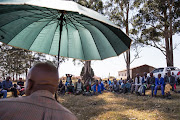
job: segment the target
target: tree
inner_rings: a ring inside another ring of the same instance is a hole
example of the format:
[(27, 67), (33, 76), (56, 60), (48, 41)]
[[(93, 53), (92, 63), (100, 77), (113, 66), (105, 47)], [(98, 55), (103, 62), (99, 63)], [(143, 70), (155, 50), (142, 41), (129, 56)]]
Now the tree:
[[(28, 69), (32, 67), (32, 65), (38, 62), (50, 62), (57, 66), (57, 61), (58, 61), (56, 56), (48, 56), (42, 53), (33, 52), (17, 48), (16, 48), (9, 46), (0, 43), (0, 55), (1, 59), (0, 60), (0, 71), (4, 79), (6, 75), (8, 75), (13, 76), (13, 80), (14, 80), (14, 76), (16, 77), (16, 81), (20, 75), (24, 75), (24, 73), (26, 77), (27, 75)], [(60, 63), (64, 62), (65, 60), (66, 59), (61, 57), (60, 59)], [(51, 59), (48, 59), (49, 58)]]
[[(167, 66), (174, 66), (173, 59), (173, 49), (174, 51), (172, 36), (175, 34), (180, 32), (180, 22), (179, 18), (180, 14), (180, 1), (178, 0), (141, 0), (139, 3), (137, 0), (136, 4), (139, 9), (138, 13), (134, 16), (134, 24), (133, 22), (134, 29), (131, 31), (135, 34), (139, 34), (138, 42), (147, 45), (154, 47), (158, 49), (166, 56), (166, 60)], [(164, 39), (164, 42), (161, 40)]]
[[(122, 28), (125, 28), (126, 29), (126, 33), (129, 37), (129, 26), (131, 23), (132, 19), (130, 17), (130, 12), (133, 10), (134, 6), (134, 2), (136, 1), (132, 0), (110, 0), (108, 1), (107, 1), (105, 6), (106, 10), (106, 13), (111, 21), (115, 22), (114, 23)], [(131, 62), (130, 49), (126, 51), (125, 55), (124, 53), (124, 58), (126, 63), (127, 73), (127, 77), (130, 77), (130, 65), (135, 59), (139, 58), (139, 51), (137, 49), (136, 42), (133, 43), (135, 47), (134, 47), (136, 50), (137, 51), (135, 56), (133, 60)]]
[[(94, 10), (102, 14), (103, 14), (103, 2), (100, 0), (76, 0), (76, 2), (86, 7)], [(80, 73), (84, 73), (80, 75), (83, 76), (83, 80), (86, 81), (88, 78), (89, 80), (89, 76), (91, 79), (93, 75), (94, 77), (94, 72), (91, 71), (93, 71), (91, 67), (91, 61), (85, 61), (84, 66), (82, 69), (82, 72)]]

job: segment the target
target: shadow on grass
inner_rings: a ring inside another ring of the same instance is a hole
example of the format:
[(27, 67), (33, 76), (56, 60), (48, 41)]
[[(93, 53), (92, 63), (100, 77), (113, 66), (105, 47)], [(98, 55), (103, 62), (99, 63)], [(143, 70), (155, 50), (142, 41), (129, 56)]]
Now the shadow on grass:
[(148, 119), (152, 120), (161, 119), (165, 120), (168, 119), (175, 120), (180, 119), (180, 94), (176, 93), (172, 93), (172, 99), (169, 99), (171, 100), (161, 98), (160, 91), (158, 91), (158, 97), (154, 98), (147, 96), (136, 96), (138, 95), (127, 93), (129, 94), (117, 94), (109, 92), (104, 92), (103, 94), (96, 96), (87, 96), (77, 95), (79, 96), (71, 95), (67, 95), (60, 97), (59, 98), (60, 103), (71, 111), (76, 115), (79, 120), (90, 120), (94, 119), (103, 120), (115, 120), (138, 119)]
[(103, 113), (105, 110), (99, 106), (103, 106), (107, 103), (102, 99), (96, 97), (98, 96), (87, 96), (77, 95), (79, 96), (71, 95), (66, 95), (64, 96), (60, 96), (62, 97), (58, 99), (61, 103), (61, 104), (67, 108), (76, 115), (79, 120), (87, 120), (93, 117), (95, 117)]
[(175, 120), (180, 119), (180, 113), (179, 115), (180, 107), (180, 94), (172, 92), (172, 99), (166, 99), (161, 97), (160, 93), (162, 92), (158, 91), (158, 95), (157, 97), (143, 96), (138, 96), (134, 94), (127, 94), (114, 95), (118, 98), (121, 98), (126, 99), (126, 102), (121, 103), (124, 104), (126, 107), (126, 109), (130, 109), (134, 110), (135, 109), (144, 112), (148, 112), (146, 111), (152, 112), (154, 111), (158, 113), (156, 116), (158, 116), (158, 114), (162, 114), (160, 115), (163, 116), (164, 119), (173, 119)]

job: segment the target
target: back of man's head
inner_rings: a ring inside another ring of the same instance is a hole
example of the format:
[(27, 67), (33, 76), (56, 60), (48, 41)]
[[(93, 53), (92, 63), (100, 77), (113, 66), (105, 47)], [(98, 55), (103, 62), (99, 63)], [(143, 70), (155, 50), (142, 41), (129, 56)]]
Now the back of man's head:
[(26, 90), (25, 88), (26, 95), (29, 95), (34, 92), (40, 90), (47, 90), (51, 92), (52, 93), (54, 93), (56, 91), (58, 84), (59, 77), (57, 68), (53, 65), (49, 63), (45, 62), (47, 63), (38, 63), (33, 66), (30, 70), (27, 77), (26, 82)]

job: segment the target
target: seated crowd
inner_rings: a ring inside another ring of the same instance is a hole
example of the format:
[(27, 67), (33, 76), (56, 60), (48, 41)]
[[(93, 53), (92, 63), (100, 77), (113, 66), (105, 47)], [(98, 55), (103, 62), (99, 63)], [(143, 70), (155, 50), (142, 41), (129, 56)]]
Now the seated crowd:
[(130, 90), (131, 84), (126, 80), (118, 81), (115, 79), (113, 79), (112, 83), (110, 79), (109, 81), (109, 79), (103, 82), (101, 78), (100, 80), (95, 80), (93, 84), (91, 84), (91, 82), (89, 80), (87, 81), (83, 84), (83, 81), (82, 83), (81, 79), (77, 79), (79, 80), (73, 84), (71, 79), (68, 83), (67, 79), (65, 84), (64, 85), (61, 79), (60, 82), (58, 86), (59, 86), (58, 89), (58, 93), (59, 95), (63, 95), (67, 92), (69, 94), (73, 94), (77, 95), (82, 94), (86, 96), (88, 96), (100, 94), (104, 91), (107, 91), (119, 93), (125, 93), (130, 92)]
[[(133, 93), (135, 90), (135, 94), (145, 96), (146, 90), (151, 90), (151, 95), (152, 97), (157, 95), (157, 90), (161, 90), (161, 93), (163, 97), (171, 98), (170, 90), (174, 91), (176, 88), (176, 84), (175, 77), (171, 74), (170, 70), (166, 76), (162, 77), (160, 73), (156, 79), (151, 72), (149, 77), (148, 77), (146, 72), (142, 77), (138, 74), (136, 74), (136, 76), (134, 80), (130, 79), (124, 80), (119, 80), (113, 79), (113, 81), (109, 80), (102, 81), (102, 79), (98, 80), (95, 80), (92, 84), (90, 79), (88, 80), (83, 84), (83, 82), (79, 78), (78, 81), (73, 84), (72, 80), (71, 79), (72, 75), (67, 74), (66, 77), (66, 83), (64, 84), (61, 79), (58, 86), (58, 94), (60, 95), (64, 95), (65, 93), (78, 95), (81, 94), (88, 96), (100, 94), (104, 91), (108, 91), (116, 93), (124, 93), (124, 94), (129, 92)], [(13, 97), (18, 97), (18, 95), (22, 95), (21, 96), (25, 94), (24, 89), (24, 83), (20, 77), (19, 80), (16, 84), (13, 85), (10, 77), (8, 76), (4, 81), (0, 82), (0, 96), (3, 96), (3, 98), (7, 98), (7, 92), (12, 92)]]
[(153, 73), (150, 73), (150, 75), (148, 78), (147, 73), (144, 73), (144, 76), (141, 77), (139, 74), (137, 74), (134, 80), (130, 79), (126, 80), (119, 80), (113, 79), (113, 81), (109, 80), (110, 79), (103, 81), (101, 80), (103, 79), (97, 80), (96, 79), (92, 85), (91, 82), (89, 80), (84, 83), (84, 85), (80, 78), (75, 84), (73, 84), (71, 79), (66, 80), (65, 86), (62, 81), (61, 79), (60, 81), (58, 91), (59, 94), (63, 94), (63, 96), (66, 92), (69, 94), (73, 94), (77, 95), (82, 94), (88, 96), (99, 94), (100, 94), (104, 91), (108, 91), (116, 93), (125, 93), (123, 94), (130, 92), (133, 94), (134, 90), (136, 94), (139, 95), (145, 96), (146, 90), (151, 90), (151, 96), (154, 97), (152, 96), (156, 97), (157, 93), (157, 90), (161, 90), (161, 93), (163, 97), (171, 98), (171, 93), (170, 95), (171, 89), (173, 92), (176, 86), (175, 79), (175, 78), (172, 74), (171, 76), (171, 72), (169, 71), (166, 76), (162, 77), (160, 73), (156, 79), (153, 75)]
[(6, 98), (7, 96), (7, 92), (12, 92), (12, 94), (14, 97), (18, 97), (18, 95), (22, 95), (21, 96), (25, 94), (24, 89), (24, 81), (23, 83), (22, 78), (19, 78), (19, 82), (18, 80), (17, 84), (13, 84), (11, 80), (11, 77), (8, 76), (4, 81), (0, 82), (0, 95), (4, 97), (2, 98)]
[(147, 73), (146, 74), (145, 72), (143, 77), (139, 76), (139, 74), (137, 74), (135, 80), (133, 84), (132, 82), (131, 89), (131, 94), (132, 92), (133, 94), (134, 90), (137, 95), (145, 95), (145, 91), (149, 89), (151, 90), (151, 96), (154, 97), (152, 96), (156, 97), (157, 93), (157, 90), (160, 89), (161, 91), (162, 96), (164, 97), (171, 98), (170, 90), (174, 91), (175, 89), (176, 84), (175, 81), (175, 77), (170, 73), (172, 72), (168, 71), (167, 75), (164, 76), (164, 78), (160, 75), (162, 74), (158, 74), (158, 76), (156, 79), (153, 75), (153, 73), (150, 73), (150, 75), (148, 78)]

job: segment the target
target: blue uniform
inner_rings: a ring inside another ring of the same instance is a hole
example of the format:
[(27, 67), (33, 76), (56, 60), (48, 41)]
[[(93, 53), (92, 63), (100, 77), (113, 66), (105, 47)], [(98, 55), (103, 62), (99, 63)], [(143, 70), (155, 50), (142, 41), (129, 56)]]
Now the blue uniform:
[(161, 77), (160, 79), (158, 78), (155, 79), (155, 89), (154, 94), (156, 95), (157, 94), (158, 86), (161, 86), (161, 92), (163, 96), (164, 94), (164, 87), (165, 83), (164, 82), (164, 78)]
[(98, 84), (97, 90), (99, 91), (96, 91), (96, 83), (93, 87), (93, 92), (95, 93), (96, 92), (101, 93), (101, 86)]

